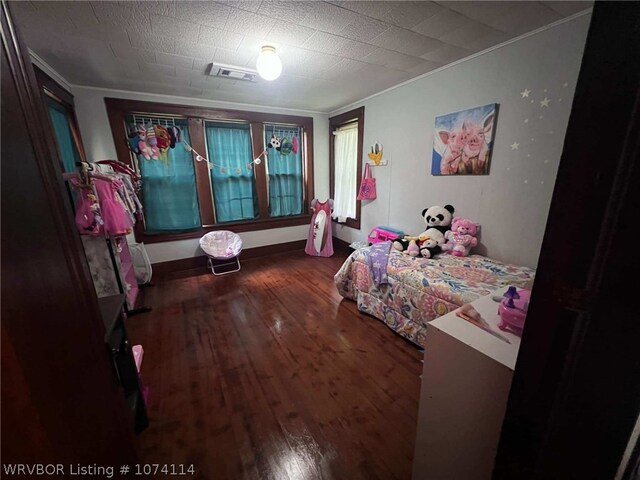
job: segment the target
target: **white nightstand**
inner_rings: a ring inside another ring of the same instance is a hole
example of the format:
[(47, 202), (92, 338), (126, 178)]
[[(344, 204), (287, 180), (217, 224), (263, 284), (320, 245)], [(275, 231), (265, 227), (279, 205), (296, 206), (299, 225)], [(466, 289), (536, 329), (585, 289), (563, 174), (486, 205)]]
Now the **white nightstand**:
[(450, 313), (428, 323), (427, 330), (413, 474), (413, 480), (463, 480), (490, 479), (491, 475), (520, 342), (519, 336), (498, 329), (498, 304), (490, 297), (501, 296), (506, 291), (506, 286), (471, 303), (496, 332), (508, 339), (509, 343)]

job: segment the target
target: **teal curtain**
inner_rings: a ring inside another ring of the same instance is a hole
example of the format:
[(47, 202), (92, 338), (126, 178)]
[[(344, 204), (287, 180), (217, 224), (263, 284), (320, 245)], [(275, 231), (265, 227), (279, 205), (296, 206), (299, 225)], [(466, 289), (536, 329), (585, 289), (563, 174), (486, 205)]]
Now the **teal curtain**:
[[(175, 149), (167, 149), (167, 157), (161, 156), (160, 160), (147, 160), (142, 156), (138, 154), (138, 163), (142, 178), (142, 199), (145, 222), (145, 230), (148, 234), (192, 230), (201, 227), (200, 213), (197, 195), (194, 161), (191, 152), (186, 151), (184, 142), (176, 143)], [(182, 132), (182, 140), (190, 144), (190, 138), (186, 123), (176, 122)]]
[(303, 214), (303, 172), (301, 128), (287, 128), (265, 125), (265, 145), (268, 145), (270, 138), (274, 134), (280, 138), (282, 144), (285, 140), (292, 143), (294, 136), (299, 144), (297, 154), (292, 151), (285, 155), (273, 148), (267, 148), (268, 158), (267, 166), (269, 185), (269, 208), (271, 217), (278, 217)]
[(253, 168), (247, 167), (253, 160), (250, 129), (248, 125), (242, 124), (220, 123), (208, 123), (205, 128), (209, 160), (215, 164), (211, 170), (212, 185), (217, 223), (253, 219), (257, 217), (259, 209)]
[(64, 108), (55, 101), (48, 99), (47, 102), (50, 116), (58, 149), (58, 153), (62, 161), (65, 172), (73, 172), (77, 171), (76, 165), (81, 159), (72, 135), (68, 114)]

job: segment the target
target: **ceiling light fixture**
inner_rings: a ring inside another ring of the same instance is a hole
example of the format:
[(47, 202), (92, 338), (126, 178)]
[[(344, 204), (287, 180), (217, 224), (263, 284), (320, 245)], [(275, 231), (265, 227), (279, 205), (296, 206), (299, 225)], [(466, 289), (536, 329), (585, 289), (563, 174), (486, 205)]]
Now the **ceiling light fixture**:
[(263, 46), (262, 50), (257, 59), (256, 68), (260, 76), (264, 79), (270, 81), (277, 79), (280, 75), (282, 71), (282, 63), (276, 52), (275, 46)]

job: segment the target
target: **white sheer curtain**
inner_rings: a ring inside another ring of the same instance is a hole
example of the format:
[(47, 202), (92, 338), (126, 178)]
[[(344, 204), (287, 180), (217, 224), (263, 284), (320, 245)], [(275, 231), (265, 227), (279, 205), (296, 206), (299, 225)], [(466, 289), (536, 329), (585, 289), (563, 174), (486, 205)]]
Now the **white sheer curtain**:
[(348, 218), (356, 218), (357, 176), (357, 163), (359, 159), (357, 154), (358, 138), (358, 126), (356, 124), (342, 127), (338, 129), (334, 132), (335, 137), (334, 142), (334, 163), (335, 167), (334, 178), (335, 191), (334, 194), (334, 208), (332, 217), (343, 223)]

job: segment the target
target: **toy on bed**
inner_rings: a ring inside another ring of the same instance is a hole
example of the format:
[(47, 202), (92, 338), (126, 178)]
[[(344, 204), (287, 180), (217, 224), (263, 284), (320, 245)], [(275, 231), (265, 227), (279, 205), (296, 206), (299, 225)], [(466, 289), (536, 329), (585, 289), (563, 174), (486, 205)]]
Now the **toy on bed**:
[(429, 228), (418, 237), (419, 241), (418, 243), (420, 251), (420, 255), (425, 258), (431, 258), (442, 252), (442, 247), (445, 243), (445, 236), (436, 228)]
[(433, 206), (423, 210), (422, 213), (427, 228), (435, 228), (444, 234), (450, 229), (454, 211), (454, 207), (450, 205), (445, 205), (444, 207), (438, 206)]
[[(444, 234), (450, 227), (454, 208), (450, 205), (443, 206), (433, 206), (423, 210), (422, 215), (426, 225), (426, 230), (416, 237), (406, 236), (393, 242), (393, 247), (399, 251), (414, 256), (420, 255), (426, 258), (431, 258), (441, 252), (446, 240)], [(416, 247), (412, 246), (415, 242)]]
[(369, 243), (372, 244), (382, 242), (389, 240), (394, 241), (404, 235), (404, 232), (391, 227), (385, 226), (379, 226), (374, 228), (373, 228), (369, 234), (368, 239)]
[(453, 219), (451, 230), (445, 232), (446, 243), (442, 246), (442, 250), (456, 256), (463, 257), (468, 256), (471, 248), (476, 246), (478, 242), (476, 236), (480, 229), (480, 225), (468, 219), (457, 217)]
[(420, 255), (420, 248), (418, 244), (419, 238), (418, 236), (408, 236), (406, 235), (393, 241), (392, 246), (394, 249), (399, 251), (404, 254), (415, 257)]

